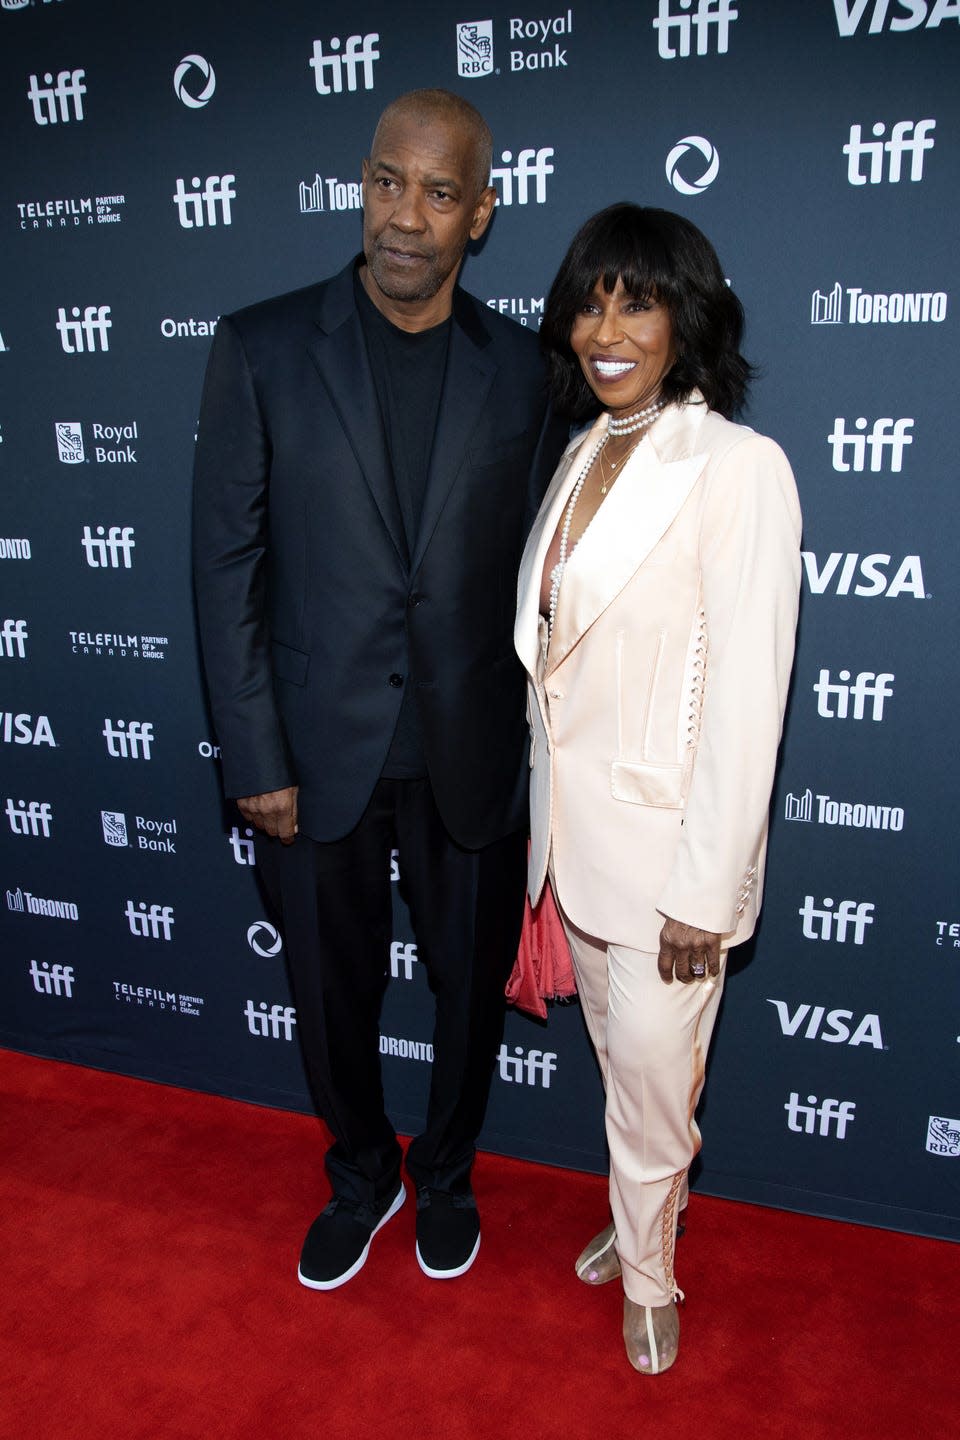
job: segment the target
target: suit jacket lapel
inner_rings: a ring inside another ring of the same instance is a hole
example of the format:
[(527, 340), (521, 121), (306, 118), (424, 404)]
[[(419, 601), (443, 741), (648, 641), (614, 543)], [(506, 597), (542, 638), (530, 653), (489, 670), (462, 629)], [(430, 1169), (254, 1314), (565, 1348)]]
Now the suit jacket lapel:
[[(456, 290), (448, 354), (430, 466), (417, 539), (411, 564), (411, 572), (416, 572), (432, 536), (448, 496), (463, 466), (468, 449), (477, 442), (474, 432), (483, 417), (490, 389), (498, 366), (487, 350), (489, 336), (474, 314), (465, 296)], [(475, 537), (481, 544), (484, 537)]]
[(379, 406), (353, 290), (353, 267), (352, 263), (328, 283), (317, 322), (317, 335), (308, 348), (393, 543), (405, 566), (409, 561), (409, 554)]

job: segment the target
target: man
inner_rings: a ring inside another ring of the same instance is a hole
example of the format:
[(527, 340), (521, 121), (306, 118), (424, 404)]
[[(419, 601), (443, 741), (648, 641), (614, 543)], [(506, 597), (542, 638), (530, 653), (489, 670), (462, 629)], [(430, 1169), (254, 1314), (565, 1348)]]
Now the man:
[(318, 1108), (336, 1139), (325, 1160), (334, 1198), (308, 1230), (298, 1276), (310, 1288), (334, 1289), (361, 1269), (374, 1234), (404, 1203), (400, 1148), (384, 1108), (379, 1056), (379, 1018), (391, 932), (390, 849), (399, 846), (404, 892), (436, 1002), (433, 1066), (425, 1130), (409, 1146), (406, 1165), (417, 1189), (417, 1258), (425, 1274), (442, 1279), (465, 1273), (476, 1256), (481, 1231), (469, 1177), (503, 1025), (503, 989), (517, 946), (523, 904), (527, 777), (524, 679), (511, 647), (516, 573), (524, 539), (565, 437), (548, 413), (537, 339), (456, 287), (466, 244), (483, 236), (493, 213), (490, 131), (471, 104), (442, 90), (405, 94), (384, 111), (363, 169), (363, 256), (324, 283), (250, 307), (220, 321), (207, 373), (197, 448), (195, 500), (195, 572), (203, 652), (227, 793), (258, 832), (256, 863), (282, 920), (308, 1074)]

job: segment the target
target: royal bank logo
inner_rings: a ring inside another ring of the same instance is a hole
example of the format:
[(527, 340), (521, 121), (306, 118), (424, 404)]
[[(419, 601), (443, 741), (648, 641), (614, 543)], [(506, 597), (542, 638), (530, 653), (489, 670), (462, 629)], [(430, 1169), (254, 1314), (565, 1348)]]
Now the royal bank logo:
[(556, 1072), (558, 1055), (554, 1052), (544, 1052), (538, 1049), (526, 1050), (518, 1045), (508, 1049), (507, 1043), (502, 1043), (497, 1056), (497, 1064), (500, 1078), (508, 1084), (522, 1084), (549, 1089), (552, 1075)]
[(907, 554), (889, 574), (895, 563), (889, 554), (879, 553), (861, 556), (858, 552), (832, 552), (820, 563), (815, 552), (802, 551), (804, 573), (809, 593), (817, 595), (827, 593), (843, 596), (853, 595), (863, 598), (896, 598), (907, 595), (920, 600), (930, 598), (926, 592), (920, 556)]
[(489, 20), (459, 22), (456, 26), (457, 74), (463, 78), (477, 78), (491, 74), (494, 67), (493, 34), (493, 21)]
[[(515, 72), (567, 68), (568, 64), (566, 47), (556, 41), (550, 42), (553, 36), (568, 38), (573, 32), (573, 9), (552, 17), (529, 19), (522, 17), (511, 17), (507, 23), (510, 41), (534, 41), (534, 48), (510, 49), (510, 71)], [(535, 48), (542, 45), (549, 45), (547, 49)]]
[(110, 350), (108, 332), (112, 328), (111, 309), (110, 305), (86, 306), (82, 314), (79, 306), (71, 307), (71, 319), (67, 318), (65, 307), (59, 307), (56, 328), (60, 334), (62, 348), (65, 354), (94, 353), (98, 348), (102, 353)]
[(216, 76), (212, 65), (200, 54), (187, 54), (178, 64), (174, 72), (173, 87), (178, 99), (188, 108), (195, 109), (204, 108), (213, 96), (216, 86)]
[(529, 148), (521, 149), (515, 163), (512, 150), (501, 151), (501, 166), (491, 168), (490, 182), (497, 190), (497, 205), (510, 206), (514, 204), (525, 205), (532, 202), (541, 205), (546, 203), (546, 179), (555, 172), (551, 161), (555, 154), (553, 147), (542, 147), (538, 149)]
[(361, 78), (363, 87), (367, 91), (374, 89), (373, 65), (382, 57), (376, 47), (380, 38), (379, 33), (349, 35), (341, 55), (342, 41), (337, 35), (328, 40), (329, 54), (324, 49), (324, 42), (318, 39), (313, 42), (313, 53), (308, 63), (314, 74), (316, 92), (321, 95), (342, 94), (345, 80), (347, 92), (356, 92)]
[(219, 224), (227, 226), (232, 224), (231, 202), (237, 197), (234, 185), (237, 175), (230, 173), (222, 175), (209, 175), (202, 182), (199, 176), (192, 177), (188, 192), (184, 178), (178, 176), (175, 193), (172, 198), (177, 209), (180, 227), (187, 229), (215, 227)]
[(832, 682), (830, 669), (820, 669), (818, 681), (812, 687), (818, 697), (817, 712), (821, 718), (862, 720), (868, 716), (874, 722), (882, 722), (885, 703), (892, 695), (895, 676), (892, 672), (859, 672), (854, 680), (848, 669), (839, 670), (838, 682)]
[(113, 812), (102, 810), (101, 815), (102, 831), (104, 842), (111, 847), (128, 847), (129, 843), (126, 817), (123, 812)]
[(55, 426), (55, 432), (60, 462), (66, 464), (80, 464), (86, 460), (84, 445), (82, 426), (81, 422), (70, 422), (56, 421)]
[(81, 541), (87, 565), (91, 568), (132, 569), (132, 550), (136, 547), (134, 527), (113, 525), (108, 528), (98, 524), (95, 535), (89, 525), (85, 525)]
[(414, 967), (418, 962), (417, 945), (395, 940), (391, 942), (389, 967), (390, 975), (394, 978), (409, 981), (413, 980)]
[(799, 795), (787, 793), (783, 815), (788, 822), (816, 823), (832, 826), (900, 832), (904, 826), (904, 811), (902, 807), (835, 800), (827, 794), (814, 794), (809, 787)]
[(198, 1018), (205, 1002), (204, 997), (174, 992), (162, 988), (134, 984), (114, 980), (113, 987), (115, 1000), (130, 1006)]
[(106, 717), (102, 733), (106, 740), (108, 754), (114, 758), (150, 760), (154, 734), (152, 722), (136, 720), (118, 720), (114, 722)]
[(5, 811), (11, 831), (14, 835), (49, 839), (51, 834), (52, 808), (48, 802), (16, 800), (9, 796), (6, 801)]
[(146, 938), (168, 942), (172, 941), (172, 930), (175, 923), (173, 906), (154, 903), (148, 905), (146, 901), (135, 902), (128, 898), (123, 912), (127, 919), (130, 933), (138, 938)]
[(925, 1148), (929, 1153), (945, 1157), (954, 1158), (960, 1156), (960, 1120), (952, 1118), (931, 1115), (928, 1120), (927, 1138)]
[[(885, 27), (890, 33), (901, 33), (923, 27), (936, 30), (945, 19), (960, 22), (960, 11), (955, 0), (894, 0), (894, 13), (888, 13), (891, 8), (890, 0), (834, 0), (834, 8), (840, 38), (849, 38), (859, 32), (873, 35), (882, 33)], [(868, 25), (861, 31), (862, 23), (868, 13), (870, 17)]]
[(248, 999), (244, 1009), (249, 1033), (255, 1037), (292, 1041), (297, 1019), (295, 1008), (288, 1005), (275, 1004), (268, 1006), (267, 1002), (260, 1002), (255, 1006), (253, 1001)]
[(698, 135), (689, 135), (677, 142), (668, 154), (665, 165), (666, 178), (677, 192), (686, 196), (699, 195), (716, 180), (720, 165), (719, 154), (709, 139)]
[(246, 936), (248, 945), (259, 956), (263, 958), (273, 958), (281, 951), (283, 943), (281, 935), (275, 926), (265, 921), (254, 922), (248, 929)]
[(172, 817), (162, 818), (148, 817), (137, 815), (134, 820), (136, 835), (137, 849), (155, 853), (176, 854), (176, 839), (178, 832), (176, 819)]
[(867, 927), (874, 923), (874, 903), (846, 898), (836, 903), (832, 897), (825, 897), (819, 907), (814, 904), (814, 897), (808, 894), (798, 912), (802, 919), (802, 932), (805, 939), (817, 942), (847, 943), (849, 938), (856, 947), (864, 944)]
[[(908, 180), (915, 183), (922, 181), (925, 153), (933, 149), (935, 144), (932, 133), (936, 127), (936, 119), (929, 118), (918, 121), (901, 120), (893, 124), (890, 137), (886, 140), (887, 126), (883, 121), (872, 124), (873, 140), (863, 140), (861, 124), (851, 125), (848, 141), (841, 149), (848, 158), (847, 175), (848, 183), (855, 186), (898, 183), (904, 178), (904, 160), (909, 158)], [(867, 174), (863, 173), (861, 166), (865, 160), (868, 164)]]
[(766, 1002), (774, 1006), (784, 1037), (798, 1037), (854, 1047), (865, 1044), (879, 1050), (884, 1050), (879, 1017), (876, 1013), (864, 1014), (858, 1021), (853, 1011), (845, 1009), (827, 1009), (823, 1006), (804, 1003), (794, 1007), (784, 1000), (768, 998)]
[(947, 292), (868, 292), (859, 287), (841, 287), (839, 280), (829, 292), (814, 290), (811, 300), (810, 322), (814, 325), (835, 325), (844, 323), (844, 295), (846, 295), (846, 322), (850, 324), (889, 324), (942, 323), (946, 317), (948, 302)]
[(6, 890), (7, 909), (15, 913), (23, 913), (50, 918), (66, 919), (75, 922), (79, 921), (79, 912), (76, 903), (63, 900), (40, 897), (19, 887), (16, 891)]
[(28, 637), (27, 625), (25, 619), (18, 619), (6, 618), (0, 627), (0, 658), (19, 659), (26, 659), (26, 641)]
[(362, 209), (362, 194), (360, 182), (345, 182), (333, 177), (324, 178), (317, 173), (312, 182), (301, 182), (299, 188), (300, 210), (302, 214), (320, 214), (329, 212), (358, 211)]
[(12, 743), (20, 745), (35, 745), (45, 744), (56, 749), (56, 743), (48, 717), (44, 713), (35, 717), (27, 713), (0, 712), (0, 738), (5, 743)]
[(816, 1095), (807, 1095), (806, 1104), (801, 1104), (798, 1092), (792, 1092), (784, 1107), (787, 1112), (787, 1126), (792, 1132), (829, 1137), (832, 1131), (837, 1140), (845, 1140), (848, 1126), (855, 1120), (856, 1102), (828, 1097), (818, 1102)]
[(31, 101), (35, 123), (44, 126), (84, 120), (82, 96), (87, 93), (84, 83), (85, 69), (58, 71), (55, 82), (52, 72), (44, 72), (42, 86), (38, 75), (31, 74), (27, 98)]
[(33, 960), (28, 968), (35, 991), (41, 995), (72, 999), (75, 976), (74, 967), (57, 963), (52, 965), (45, 961), (39, 965)]
[(696, 37), (695, 53), (700, 56), (710, 53), (711, 37), (716, 39), (716, 54), (726, 54), (728, 50), (730, 25), (738, 19), (738, 12), (729, 0), (696, 0), (695, 10), (692, 0), (672, 0), (680, 14), (671, 8), (671, 0), (659, 0), (658, 14), (651, 23), (658, 36), (658, 52), (661, 59), (687, 58), (694, 52), (691, 47), (692, 37)]
[(853, 423), (853, 430), (847, 431), (844, 417), (835, 417), (833, 430), (826, 438), (831, 447), (833, 470), (844, 473), (851, 471), (861, 473), (865, 470), (867, 448), (870, 453), (870, 472), (879, 473), (883, 470), (885, 457), (889, 459), (890, 473), (901, 473), (905, 448), (913, 443), (913, 436), (909, 433), (915, 424), (913, 417), (882, 417), (875, 420), (867, 433), (869, 422), (867, 418), (860, 416)]

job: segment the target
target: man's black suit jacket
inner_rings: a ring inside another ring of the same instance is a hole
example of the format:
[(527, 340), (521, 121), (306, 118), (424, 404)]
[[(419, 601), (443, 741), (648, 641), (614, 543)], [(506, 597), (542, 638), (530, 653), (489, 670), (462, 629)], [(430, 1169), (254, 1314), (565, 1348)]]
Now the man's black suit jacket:
[(444, 386), (416, 551), (409, 554), (355, 297), (352, 263), (329, 281), (240, 310), (220, 320), (209, 360), (197, 443), (194, 502), (194, 563), (201, 641), (227, 796), (242, 797), (297, 784), (300, 832), (320, 841), (342, 838), (358, 822), (383, 768), (405, 686), (415, 685), (428, 772), (441, 817), (453, 838), (468, 849), (483, 846), (525, 825), (527, 792), (525, 681), (512, 643), (517, 571), (525, 538), (566, 436), (550, 414), (536, 337), (457, 288)]

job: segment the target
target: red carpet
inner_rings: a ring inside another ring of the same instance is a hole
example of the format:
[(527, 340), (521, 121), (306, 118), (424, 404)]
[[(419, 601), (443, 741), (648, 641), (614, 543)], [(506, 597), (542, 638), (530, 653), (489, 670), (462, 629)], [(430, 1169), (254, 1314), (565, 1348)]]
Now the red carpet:
[(480, 1257), (467, 1278), (438, 1284), (420, 1275), (413, 1254), (414, 1207), (411, 1200), (375, 1241), (366, 1267), (352, 1283), (326, 1296), (306, 1291), (294, 1278), (300, 1239), (324, 1198), (319, 1127), (306, 1118), (0, 1051), (3, 1146), (0, 1172), (0, 1221), (5, 1259), (0, 1310), (0, 1432), (5, 1440), (259, 1440), (263, 1437), (414, 1437), (418, 1440), (662, 1437), (666, 1440), (817, 1440), (821, 1437), (940, 1440), (960, 1431), (960, 1383), (955, 1365), (960, 1316), (960, 1247), (695, 1196), (678, 1260), (678, 1279), (687, 1292), (679, 1362), (665, 1377), (637, 1377), (625, 1361), (619, 1336), (621, 1298), (615, 1285), (591, 1292), (572, 1275), (573, 1256), (606, 1218), (604, 1180), (482, 1155), (476, 1176), (484, 1226)]

